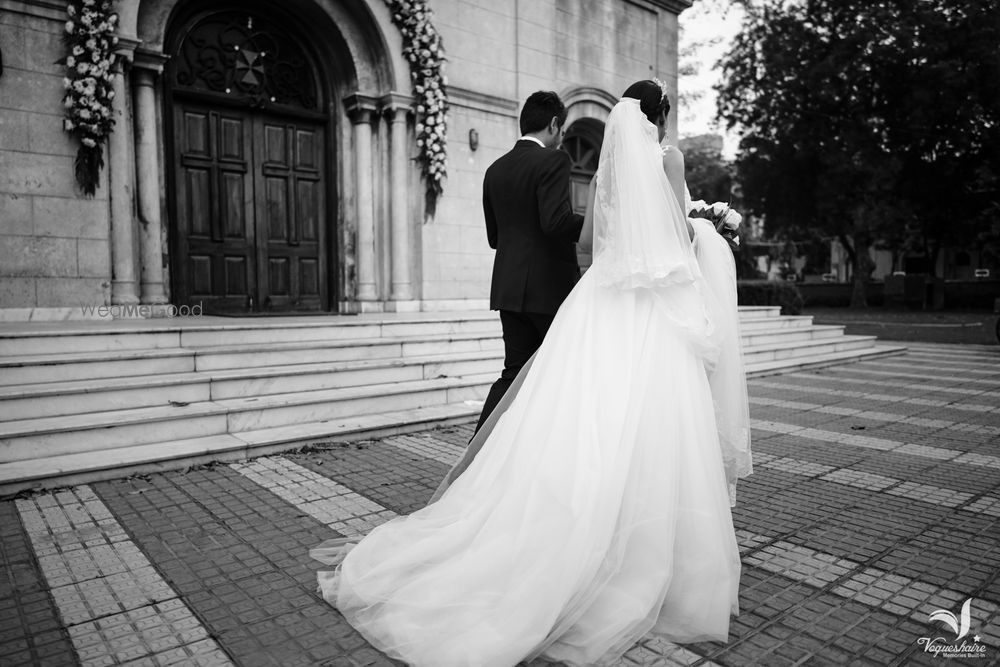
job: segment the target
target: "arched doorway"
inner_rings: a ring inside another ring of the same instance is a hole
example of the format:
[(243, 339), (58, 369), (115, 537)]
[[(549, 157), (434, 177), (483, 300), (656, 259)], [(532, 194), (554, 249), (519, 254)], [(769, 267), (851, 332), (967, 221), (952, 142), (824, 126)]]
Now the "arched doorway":
[[(567, 129), (562, 142), (562, 149), (568, 153), (571, 159), (570, 186), (571, 201), (575, 212), (582, 214), (585, 213), (588, 201), (588, 192), (590, 183), (597, 170), (604, 133), (604, 125), (601, 121), (591, 118), (582, 118), (572, 123)], [(592, 258), (589, 253), (578, 252), (578, 261), (583, 270), (590, 266)]]
[(232, 314), (329, 310), (337, 270), (331, 270), (336, 236), (329, 223), (335, 204), (329, 169), (332, 135), (323, 75), (291, 19), (255, 3), (217, 5), (205, 10), (206, 3), (191, 3), (192, 12), (176, 18), (165, 46), (170, 57), (164, 75), (171, 278), (173, 299), (176, 304), (202, 304), (205, 312)]

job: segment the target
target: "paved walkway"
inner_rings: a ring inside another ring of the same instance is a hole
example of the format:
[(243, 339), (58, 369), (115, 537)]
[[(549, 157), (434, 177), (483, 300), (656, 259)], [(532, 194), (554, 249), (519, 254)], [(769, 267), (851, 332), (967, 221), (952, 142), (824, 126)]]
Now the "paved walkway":
[[(756, 473), (742, 485), (734, 516), (744, 561), (739, 616), (732, 621), (729, 643), (675, 646), (661, 640), (644, 640), (626, 654), (620, 665), (1000, 665), (1000, 348), (914, 344), (907, 355), (750, 381)], [(372, 649), (315, 592), (315, 564), (307, 549), (335, 535), (361, 534), (388, 518), (421, 507), (471, 434), (470, 425), (252, 460), (87, 485), (0, 502), (0, 665), (393, 665)], [(939, 608), (953, 613), (966, 636), (927, 616)], [(943, 651), (963, 645), (977, 657), (945, 659)], [(971, 599), (967, 629), (962, 622), (962, 604)]]

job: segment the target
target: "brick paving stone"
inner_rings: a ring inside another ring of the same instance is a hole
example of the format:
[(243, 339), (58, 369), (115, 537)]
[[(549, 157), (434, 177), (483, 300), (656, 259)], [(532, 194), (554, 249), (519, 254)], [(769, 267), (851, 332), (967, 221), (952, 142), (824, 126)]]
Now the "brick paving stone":
[[(316, 592), (317, 564), (308, 557), (308, 550), (337, 533), (225, 465), (183, 473), (166, 473), (149, 477), (148, 482), (122, 481), (94, 485), (98, 493), (141, 547), (156, 562), (167, 582), (201, 580), (206, 588), (182, 597), (237, 665), (282, 665), (292, 656), (310, 655), (313, 660), (332, 658), (345, 653), (339, 641), (357, 634)], [(234, 622), (225, 622), (222, 608)]]
[[(398, 514), (407, 514), (424, 507), (451, 466), (442, 462), (426, 458), (408, 451), (379, 443), (361, 443), (353, 446), (343, 446), (336, 444), (307, 454), (286, 456), (289, 460), (322, 475), (336, 479), (359, 494)], [(464, 439), (471, 438), (472, 428), (466, 427), (469, 436)]]
[[(987, 661), (947, 660), (949, 665), (1000, 664), (1000, 408), (1000, 374), (962, 372), (998, 358), (989, 350), (926, 345), (913, 355), (764, 378), (750, 382), (756, 474), (741, 483), (733, 516), (744, 564), (740, 593), (741, 615), (732, 619), (729, 642), (677, 646), (651, 637), (641, 641), (617, 665), (941, 665), (941, 659), (921, 651), (918, 638), (947, 634), (947, 628), (927, 618), (935, 608), (957, 612), (965, 598), (973, 597), (972, 627), (991, 647)], [(395, 665), (370, 647), (314, 592), (317, 564), (308, 559), (307, 549), (340, 532), (329, 529), (343, 513), (348, 527), (364, 533), (364, 512), (380, 508), (402, 515), (423, 506), (473, 433), (471, 423), (355, 443), (321, 445), (232, 467), (218, 466), (94, 486), (130, 537), (219, 645), (238, 665)], [(52, 601), (42, 583), (41, 596), (12, 607), (5, 595), (0, 603), (0, 646), (21, 652), (68, 646), (65, 631), (52, 613)], [(216, 664), (192, 652), (199, 643), (196, 630), (185, 647), (176, 647), (158, 619), (148, 616), (96, 628), (102, 641), (114, 642), (122, 661), (132, 654), (136, 633), (163, 649), (133, 664)], [(54, 556), (74, 546), (55, 539), (29, 555), (27, 573), (6, 565), (17, 548), (17, 535), (3, 522), (3, 556), (9, 579), (20, 585), (38, 571), (37, 557), (56, 572)], [(114, 548), (65, 564), (59, 577), (109, 580), (120, 575)], [(60, 514), (66, 491), (38, 497), (45, 519), (73, 524), (77, 516)], [(85, 607), (113, 604), (100, 584), (77, 590)], [(49, 624), (25, 637), (26, 617), (34, 629), (49, 605)], [(303, 488), (335, 490), (311, 499), (300, 495)], [(122, 615), (109, 607), (109, 621)]]
[(19, 665), (41, 664), (52, 665), (78, 665), (71, 641), (61, 623), (56, 606), (49, 594), (30, 542), (22, 527), (16, 508), (12, 501), (0, 501), (0, 614), (0, 664)]

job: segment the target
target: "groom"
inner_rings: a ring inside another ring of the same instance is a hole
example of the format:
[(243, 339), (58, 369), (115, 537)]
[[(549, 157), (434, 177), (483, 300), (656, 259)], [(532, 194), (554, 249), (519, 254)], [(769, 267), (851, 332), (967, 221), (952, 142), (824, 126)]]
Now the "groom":
[(583, 216), (573, 212), (569, 189), (570, 157), (558, 148), (567, 114), (565, 106), (555, 92), (538, 91), (529, 96), (520, 113), (521, 137), (509, 152), (494, 162), (487, 170), (483, 186), (483, 203), (489, 246), (496, 250), (492, 279), (490, 310), (499, 310), (505, 349), (504, 369), (499, 379), (492, 385), (476, 428), (477, 432), (501, 399), (523, 366), (539, 347), (560, 305), (580, 278), (575, 246), (583, 226)]

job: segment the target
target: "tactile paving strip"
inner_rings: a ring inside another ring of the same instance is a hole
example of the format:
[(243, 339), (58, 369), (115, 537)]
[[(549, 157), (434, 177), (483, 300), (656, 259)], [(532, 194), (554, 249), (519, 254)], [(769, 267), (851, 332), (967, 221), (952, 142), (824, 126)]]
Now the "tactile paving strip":
[(157, 572), (89, 486), (79, 486), (57, 492), (17, 500), (16, 505), (55, 603), (81, 663), (84, 667), (129, 664), (165, 665), (169, 664), (230, 665), (229, 659), (209, 636), (198, 620)]

